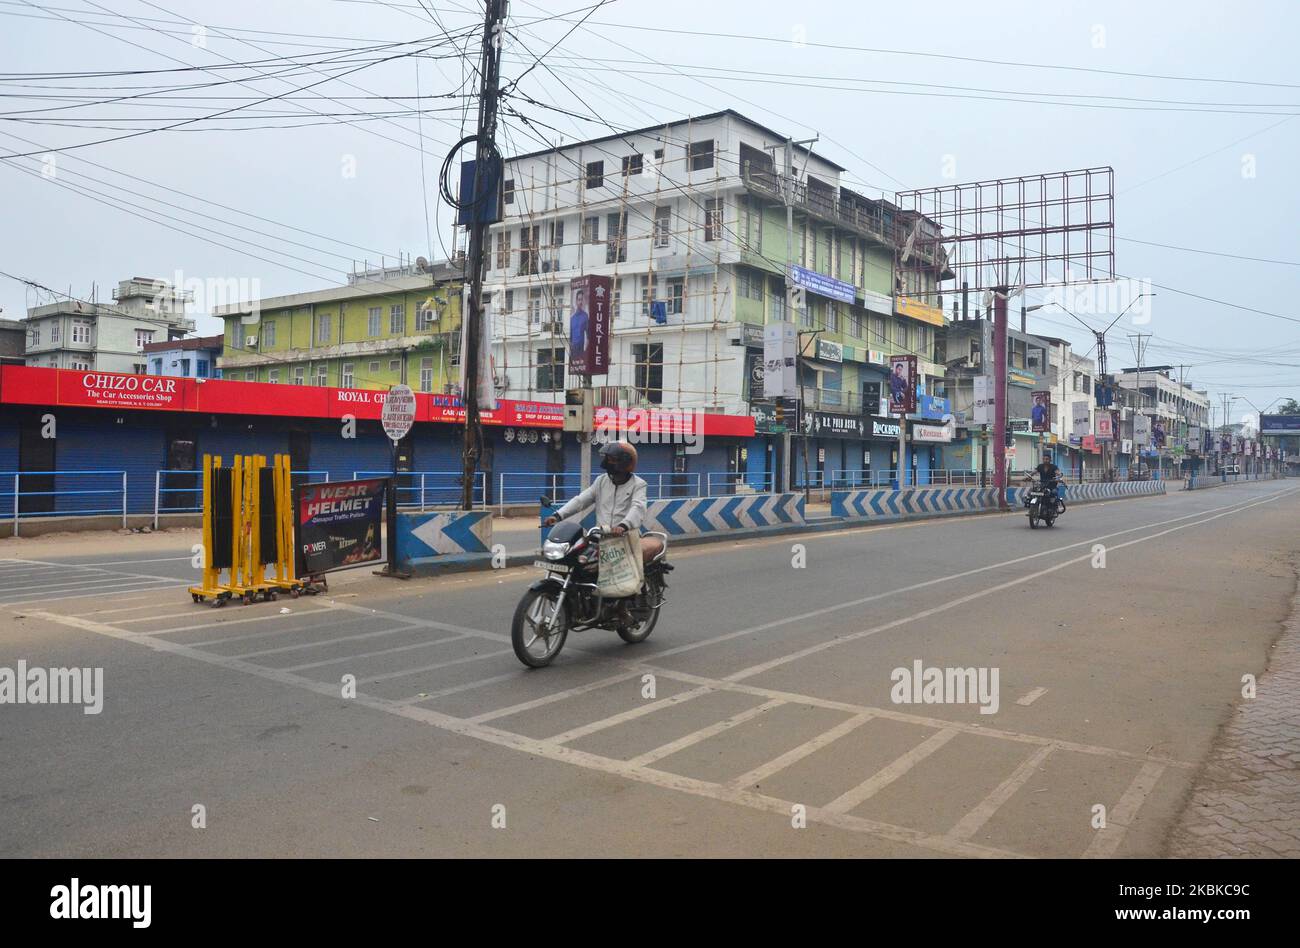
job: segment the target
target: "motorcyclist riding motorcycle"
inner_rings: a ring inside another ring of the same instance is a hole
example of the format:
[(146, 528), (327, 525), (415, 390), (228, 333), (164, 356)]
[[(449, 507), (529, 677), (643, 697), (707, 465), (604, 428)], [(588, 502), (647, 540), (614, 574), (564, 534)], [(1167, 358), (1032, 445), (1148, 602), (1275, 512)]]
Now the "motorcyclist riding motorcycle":
[(1044, 453), (1042, 462), (1034, 469), (1044, 490), (1049, 492), (1056, 497), (1059, 510), (1064, 510), (1064, 504), (1061, 497), (1060, 482), (1063, 475), (1061, 470), (1054, 462), (1050, 453)]
[[(600, 466), (606, 473), (595, 479), (591, 485), (566, 503), (545, 520), (545, 526), (550, 527), (560, 520), (581, 515), (594, 507), (598, 525), (612, 525), (614, 535), (620, 536), (629, 530), (639, 529), (647, 513), (647, 483), (634, 474), (638, 458), (636, 448), (625, 440), (605, 444), (599, 451)], [(663, 542), (654, 536), (644, 536), (641, 540), (642, 559), (649, 564), (663, 549)]]

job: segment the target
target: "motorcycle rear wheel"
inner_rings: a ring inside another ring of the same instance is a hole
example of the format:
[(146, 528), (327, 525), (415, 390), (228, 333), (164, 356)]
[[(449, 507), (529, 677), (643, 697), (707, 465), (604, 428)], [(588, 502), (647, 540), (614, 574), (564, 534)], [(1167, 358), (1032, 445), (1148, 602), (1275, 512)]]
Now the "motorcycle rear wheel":
[[(511, 636), (512, 646), (517, 658), (525, 665), (532, 668), (540, 668), (549, 665), (559, 653), (563, 646), (568, 632), (567, 617), (562, 610), (555, 619), (549, 635), (542, 635), (541, 623), (556, 607), (557, 593), (531, 589), (526, 592), (516, 608), (512, 623)], [(540, 643), (542, 647), (539, 652), (536, 647)]]
[(650, 577), (647, 581), (649, 588), (648, 596), (661, 603), (652, 608), (645, 620), (635, 627), (629, 628), (619, 627), (617, 631), (621, 639), (629, 644), (636, 644), (642, 642), (649, 637), (656, 625), (659, 617), (663, 594), (662, 586), (657, 588), (657, 581)]

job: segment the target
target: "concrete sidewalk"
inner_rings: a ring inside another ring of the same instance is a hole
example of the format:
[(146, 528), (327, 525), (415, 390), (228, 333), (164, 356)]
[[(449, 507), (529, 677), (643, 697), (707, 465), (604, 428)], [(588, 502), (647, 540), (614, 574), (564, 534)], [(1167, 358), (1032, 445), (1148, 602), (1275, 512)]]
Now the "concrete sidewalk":
[(1300, 593), (1282, 635), (1274, 646), (1268, 668), (1258, 681), (1256, 698), (1243, 701), (1222, 732), (1194, 787), (1189, 801), (1171, 837), (1168, 855), (1185, 858), (1226, 857), (1300, 858)]

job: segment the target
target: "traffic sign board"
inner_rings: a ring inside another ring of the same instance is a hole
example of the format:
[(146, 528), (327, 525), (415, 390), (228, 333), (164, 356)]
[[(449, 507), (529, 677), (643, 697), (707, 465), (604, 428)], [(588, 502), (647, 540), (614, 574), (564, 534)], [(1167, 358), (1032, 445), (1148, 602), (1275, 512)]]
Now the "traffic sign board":
[(398, 442), (409, 433), (415, 419), (416, 401), (414, 393), (410, 387), (404, 384), (400, 384), (391, 387), (385, 399), (381, 417), (381, 422), (385, 432), (392, 441)]

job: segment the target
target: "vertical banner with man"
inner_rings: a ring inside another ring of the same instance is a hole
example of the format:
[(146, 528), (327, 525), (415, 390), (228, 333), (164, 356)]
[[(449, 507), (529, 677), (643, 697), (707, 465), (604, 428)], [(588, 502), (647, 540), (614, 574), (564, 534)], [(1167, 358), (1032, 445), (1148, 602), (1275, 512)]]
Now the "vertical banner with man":
[(1047, 390), (1041, 390), (1032, 392), (1031, 430), (1036, 433), (1050, 432), (1051, 427), (1051, 393)]
[(612, 278), (603, 276), (583, 276), (570, 281), (569, 352), (569, 372), (578, 375), (607, 375), (609, 364), (612, 290)]
[(917, 376), (917, 357), (913, 355), (892, 355), (890, 359), (889, 398), (889, 410), (891, 414), (901, 415), (914, 414), (917, 410), (916, 380)]

